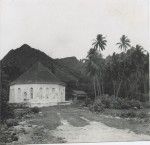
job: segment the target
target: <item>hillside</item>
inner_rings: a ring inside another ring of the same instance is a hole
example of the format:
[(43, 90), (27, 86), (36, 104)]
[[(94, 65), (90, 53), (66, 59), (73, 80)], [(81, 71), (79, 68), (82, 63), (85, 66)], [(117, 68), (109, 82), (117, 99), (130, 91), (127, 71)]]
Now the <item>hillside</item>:
[(47, 67), (59, 78), (63, 81), (66, 82), (75, 81), (79, 79), (79, 71), (71, 68), (72, 67), (66, 67), (67, 62), (66, 61), (65, 65), (58, 60), (55, 60), (47, 55), (43, 52), (39, 50), (32, 48), (29, 45), (25, 44), (21, 46), (21, 47), (14, 50), (9, 51), (7, 55), (2, 59), (2, 67), (7, 75), (9, 76), (9, 80), (12, 81), (18, 77), (21, 74), (26, 71), (30, 67), (37, 61), (39, 61)]
[(60, 65), (65, 67), (65, 68), (70, 70), (71, 73), (77, 77), (82, 77), (80, 76), (84, 77), (82, 76), (83, 68), (84, 67), (82, 62), (77, 59), (77, 58), (73, 56), (74, 57), (68, 57), (59, 59), (55, 59), (55, 62), (60, 64)]

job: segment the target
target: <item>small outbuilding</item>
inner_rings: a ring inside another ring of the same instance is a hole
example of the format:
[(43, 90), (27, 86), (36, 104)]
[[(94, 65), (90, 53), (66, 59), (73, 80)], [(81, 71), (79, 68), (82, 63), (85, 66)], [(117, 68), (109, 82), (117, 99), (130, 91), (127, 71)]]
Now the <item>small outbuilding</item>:
[(73, 95), (73, 100), (75, 101), (79, 100), (77, 101), (81, 101), (87, 99), (87, 93), (81, 90), (73, 90), (72, 97)]
[(61, 82), (49, 69), (39, 62), (38, 62), (35, 64), (28, 70), (24, 73), (18, 78), (15, 81), (11, 82), (10, 86), (9, 103), (26, 103), (33, 107), (34, 106), (39, 106), (37, 107), (46, 106), (57, 105), (58, 103), (65, 102), (65, 83)]

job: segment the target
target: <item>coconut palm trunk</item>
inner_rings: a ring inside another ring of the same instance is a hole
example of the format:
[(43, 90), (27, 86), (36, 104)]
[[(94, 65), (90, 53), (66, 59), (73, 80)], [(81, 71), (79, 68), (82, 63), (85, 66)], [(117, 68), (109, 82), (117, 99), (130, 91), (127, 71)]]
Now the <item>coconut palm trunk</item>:
[(116, 97), (118, 97), (122, 83), (124, 81), (121, 80), (118, 87), (116, 94)]
[(99, 96), (101, 96), (102, 92), (101, 94), (101, 87), (98, 77), (97, 80), (97, 87), (99, 92)]
[(95, 97), (96, 100), (96, 87), (95, 80), (95, 76), (93, 79), (93, 85)]

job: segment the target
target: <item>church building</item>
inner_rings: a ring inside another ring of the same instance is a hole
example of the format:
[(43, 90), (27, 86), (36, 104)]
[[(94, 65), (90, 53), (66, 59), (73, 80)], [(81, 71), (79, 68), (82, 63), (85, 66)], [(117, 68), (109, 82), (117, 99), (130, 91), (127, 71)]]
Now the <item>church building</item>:
[(10, 84), (9, 103), (25, 103), (30, 104), (28, 105), (32, 107), (37, 106), (39, 107), (44, 106), (48, 106), (57, 105), (58, 103), (65, 102), (65, 83), (61, 82), (51, 71), (42, 64), (39, 62), (38, 62), (35, 64), (28, 70), (24, 73), (18, 78)]

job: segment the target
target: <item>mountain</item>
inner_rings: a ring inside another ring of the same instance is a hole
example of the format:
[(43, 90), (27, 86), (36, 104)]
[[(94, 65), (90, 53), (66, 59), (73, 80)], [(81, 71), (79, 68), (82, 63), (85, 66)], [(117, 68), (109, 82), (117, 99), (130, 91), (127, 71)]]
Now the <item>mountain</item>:
[(33, 48), (26, 44), (25, 44), (21, 46), (21, 47), (14, 50), (10, 50), (6, 56), (2, 59), (2, 67), (9, 78), (9, 81), (13, 81), (14, 80), (18, 77), (24, 72), (28, 70), (32, 65), (38, 61), (39, 61), (51, 70), (61, 81), (66, 82), (75, 82), (81, 78), (82, 77), (79, 69), (81, 68), (81, 64), (80, 63), (75, 57), (60, 59), (54, 59), (50, 57), (43, 52), (34, 48)]
[(75, 57), (73, 55), (72, 57), (68, 57), (59, 59), (55, 59), (55, 62), (60, 64), (61, 66), (65, 67), (65, 68), (70, 70), (70, 74), (71, 72), (74, 76), (79, 77), (83, 77), (82, 71), (83, 73), (84, 64)]

